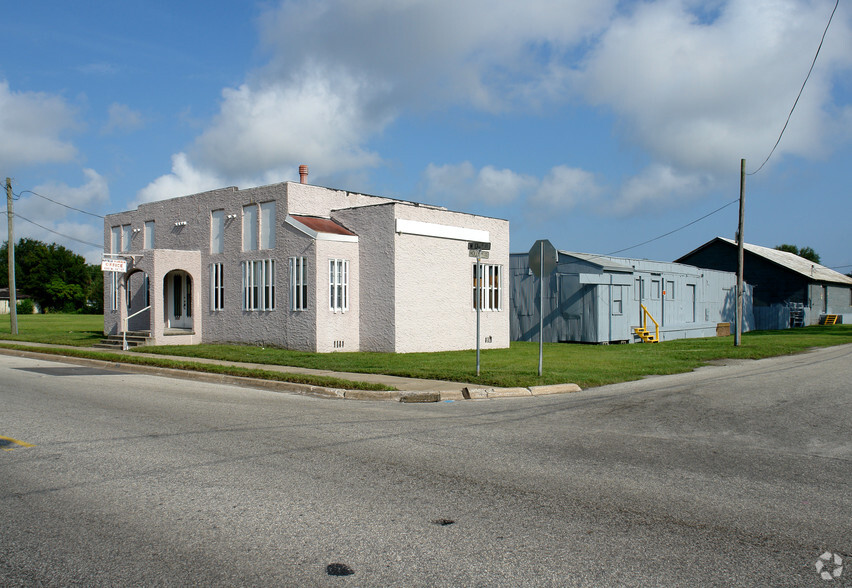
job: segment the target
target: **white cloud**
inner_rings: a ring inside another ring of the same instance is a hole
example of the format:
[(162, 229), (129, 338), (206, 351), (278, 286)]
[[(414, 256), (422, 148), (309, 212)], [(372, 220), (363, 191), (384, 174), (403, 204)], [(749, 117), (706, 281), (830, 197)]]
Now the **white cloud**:
[[(619, 15), (604, 34), (576, 80), (591, 103), (609, 106), (620, 118), (629, 136), (659, 161), (685, 170), (717, 172), (736, 170), (742, 156), (758, 165), (773, 145), (806, 74), (831, 8), (828, 4), (792, 0), (732, 0), (708, 13), (695, 11), (695, 3), (672, 0), (637, 3), (632, 13)], [(809, 156), (822, 147), (825, 134), (833, 125), (830, 114), (832, 74), (852, 64), (852, 53), (842, 39), (849, 39), (849, 26), (840, 19), (835, 19), (819, 60), (775, 157), (787, 153)]]
[(224, 180), (215, 174), (194, 167), (187, 158), (186, 154), (181, 152), (172, 156), (172, 172), (162, 176), (153, 181), (139, 192), (135, 201), (129, 205), (132, 209), (142, 203), (150, 202), (207, 191), (225, 186)]
[(424, 173), (425, 192), (431, 198), (442, 198), (463, 203), (480, 202), (494, 206), (510, 204), (535, 189), (538, 183), (535, 178), (517, 173), (507, 169), (497, 169), (491, 166), (486, 166), (476, 171), (470, 162), (442, 165), (429, 164)]
[[(100, 205), (109, 202), (109, 188), (107, 180), (95, 170), (86, 168), (82, 170), (86, 180), (85, 184), (76, 187), (67, 185), (66, 183), (56, 182), (45, 183), (35, 187), (33, 191), (68, 205), (91, 212)], [(54, 204), (45, 204), (45, 201), (32, 197), (27, 199), (42, 208), (53, 211)], [(53, 213), (52, 218), (58, 216)]]
[(319, 68), (308, 68), (290, 80), (264, 83), (257, 87), (245, 84), (236, 89), (225, 88), (220, 112), (211, 126), (197, 140), (192, 156), (204, 165), (227, 177), (260, 177), (271, 172), (289, 172), (301, 163), (307, 163), (324, 174), (378, 165), (379, 156), (363, 148), (362, 144), (386, 125), (389, 119), (386, 115), (371, 117), (366, 106), (374, 91), (368, 84), (344, 73), (331, 74)]
[(102, 134), (111, 134), (121, 132), (130, 132), (141, 128), (144, 123), (141, 113), (132, 109), (125, 104), (113, 103), (108, 110), (109, 119), (102, 129)]
[(63, 139), (61, 135), (77, 127), (74, 109), (60, 96), (37, 92), (15, 92), (10, 90), (8, 81), (0, 81), (0, 152), (0, 161), (12, 168), (22, 165), (71, 161), (76, 156), (77, 151), (73, 144)]
[(562, 212), (567, 211), (577, 206), (589, 206), (598, 200), (604, 190), (593, 173), (580, 169), (562, 165), (553, 167), (541, 182), (536, 191), (530, 198), (531, 203), (544, 208)]
[(612, 202), (608, 202), (600, 210), (601, 214), (623, 216), (633, 214), (644, 208), (654, 211), (660, 210), (665, 205), (693, 200), (706, 195), (713, 182), (711, 176), (679, 171), (674, 167), (653, 163), (637, 175), (626, 181), (619, 194)]

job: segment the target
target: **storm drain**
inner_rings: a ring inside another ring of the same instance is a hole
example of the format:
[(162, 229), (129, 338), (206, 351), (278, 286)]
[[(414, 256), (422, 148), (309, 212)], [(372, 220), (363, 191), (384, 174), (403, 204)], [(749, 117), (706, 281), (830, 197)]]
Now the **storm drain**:
[(326, 568), (326, 573), (331, 576), (346, 576), (354, 574), (354, 570), (345, 564), (341, 563), (330, 563)]

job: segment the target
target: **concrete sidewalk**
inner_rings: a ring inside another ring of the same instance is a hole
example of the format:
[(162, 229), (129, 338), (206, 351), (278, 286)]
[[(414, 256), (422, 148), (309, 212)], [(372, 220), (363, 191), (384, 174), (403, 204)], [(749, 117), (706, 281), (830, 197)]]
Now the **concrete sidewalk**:
[[(390, 375), (332, 371), (297, 367), (243, 362), (230, 362), (209, 359), (125, 351), (106, 351), (100, 348), (67, 346), (7, 340), (3, 339), (0, 343), (28, 347), (27, 351), (13, 350), (0, 348), (0, 353), (10, 355), (57, 361), (79, 365), (94, 366), (112, 370), (205, 381), (304, 394), (329, 398), (339, 398), (365, 400), (387, 400), (403, 402), (435, 402), (443, 400), (480, 399), (503, 397), (530, 396), (575, 392), (581, 389), (574, 384), (566, 384), (525, 388), (497, 388), (450, 381), (409, 378)], [(286, 373), (333, 377), (346, 380), (379, 384), (394, 388), (394, 391), (375, 391), (340, 389), (289, 382), (141, 365), (130, 363), (80, 358), (39, 352), (40, 347), (64, 348), (137, 357), (159, 358), (201, 364), (223, 365)]]

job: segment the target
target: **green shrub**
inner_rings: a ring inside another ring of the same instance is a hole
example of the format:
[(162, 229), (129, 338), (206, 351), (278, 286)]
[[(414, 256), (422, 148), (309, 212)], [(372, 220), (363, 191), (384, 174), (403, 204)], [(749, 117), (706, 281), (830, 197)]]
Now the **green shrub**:
[(34, 303), (29, 299), (24, 299), (17, 303), (16, 310), (17, 308), (17, 314), (23, 315), (24, 314), (33, 314), (34, 310)]

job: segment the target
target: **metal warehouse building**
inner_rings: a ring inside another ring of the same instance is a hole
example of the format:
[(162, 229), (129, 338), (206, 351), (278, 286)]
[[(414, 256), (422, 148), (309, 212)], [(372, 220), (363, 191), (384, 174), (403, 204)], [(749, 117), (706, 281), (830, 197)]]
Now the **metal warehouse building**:
[[(636, 328), (645, 325), (651, 336), (663, 340), (715, 336), (736, 321), (736, 277), (734, 273), (700, 268), (684, 264), (558, 251), (556, 271), (544, 279), (544, 341), (598, 343), (643, 341)], [(511, 340), (528, 341), (538, 340), (540, 311), (539, 280), (530, 270), (528, 253), (510, 254)], [(744, 294), (743, 331), (753, 330), (752, 289), (747, 283)]]

